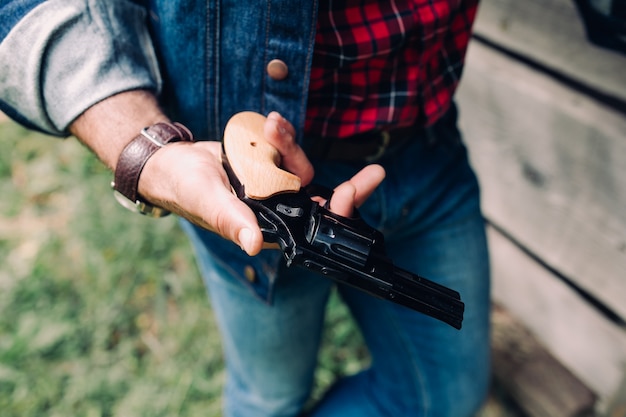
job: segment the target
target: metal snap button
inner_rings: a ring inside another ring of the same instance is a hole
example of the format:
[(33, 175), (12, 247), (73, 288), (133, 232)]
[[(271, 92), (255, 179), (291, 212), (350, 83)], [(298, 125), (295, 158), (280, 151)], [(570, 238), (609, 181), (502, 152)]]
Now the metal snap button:
[(279, 59), (272, 59), (268, 64), (266, 68), (268, 76), (272, 79), (277, 81), (284, 80), (288, 75), (288, 67), (285, 62)]
[(256, 273), (255, 268), (250, 265), (248, 265), (244, 267), (244, 275), (247, 280), (253, 284), (256, 280)]

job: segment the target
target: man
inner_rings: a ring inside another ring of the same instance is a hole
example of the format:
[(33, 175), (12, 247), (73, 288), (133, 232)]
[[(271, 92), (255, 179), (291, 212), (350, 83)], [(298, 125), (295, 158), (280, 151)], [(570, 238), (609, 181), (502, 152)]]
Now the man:
[[(267, 115), (263, 136), (279, 150), (284, 167), (302, 178), (336, 188), (330, 209), (347, 216), (356, 205), (367, 222), (385, 232), (387, 248), (395, 263), (459, 291), (467, 305), (463, 330), (459, 331), (413, 311), (341, 286), (337, 288), (359, 325), (372, 357), (371, 368), (338, 382), (310, 413), (316, 416), (470, 416), (480, 408), (489, 380), (489, 277), (484, 228), (479, 206), (478, 187), (457, 129), (453, 99), (477, 6), (476, 0), (314, 1), (153, 1), (148, 5), (132, 1), (18, 0), (1, 5), (0, 100), (1, 110), (25, 125), (64, 137), (71, 132), (87, 145), (115, 172), (116, 189), (129, 201), (157, 214), (162, 208), (179, 214), (190, 237), (222, 332), (228, 376), (224, 400), (226, 416), (296, 416), (302, 413), (311, 389), (324, 312), (332, 283), (314, 274), (282, 265), (278, 251), (262, 249), (262, 236), (252, 212), (232, 194), (220, 158), (220, 139), (227, 120), (238, 111), (251, 110)], [(165, 146), (157, 146), (139, 132), (143, 128)], [(191, 142), (189, 130), (202, 141)]]

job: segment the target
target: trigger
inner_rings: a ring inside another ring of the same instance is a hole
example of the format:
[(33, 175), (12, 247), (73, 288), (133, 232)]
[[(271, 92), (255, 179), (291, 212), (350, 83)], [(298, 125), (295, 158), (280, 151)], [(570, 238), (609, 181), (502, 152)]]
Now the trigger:
[(305, 190), (310, 197), (314, 197), (318, 196), (323, 198), (329, 201), (332, 196), (333, 192), (330, 188), (317, 184), (310, 184), (305, 187)]

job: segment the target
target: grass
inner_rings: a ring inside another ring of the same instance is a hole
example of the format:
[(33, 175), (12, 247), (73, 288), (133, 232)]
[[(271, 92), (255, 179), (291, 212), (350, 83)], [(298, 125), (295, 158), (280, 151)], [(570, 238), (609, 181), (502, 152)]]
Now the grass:
[[(0, 196), (0, 386), (0, 409), (3, 417), (50, 416), (101, 417), (220, 416), (220, 391), (224, 376), (219, 336), (205, 291), (197, 272), (189, 244), (173, 217), (156, 220), (130, 214), (113, 200), (109, 187), (111, 175), (88, 151), (73, 139), (61, 140), (30, 132), (11, 122), (0, 122)], [(319, 396), (338, 376), (358, 370), (368, 360), (360, 338), (343, 306), (333, 297), (327, 320), (327, 329), (316, 380), (315, 396)], [(497, 401), (485, 407), (484, 416), (505, 416)]]

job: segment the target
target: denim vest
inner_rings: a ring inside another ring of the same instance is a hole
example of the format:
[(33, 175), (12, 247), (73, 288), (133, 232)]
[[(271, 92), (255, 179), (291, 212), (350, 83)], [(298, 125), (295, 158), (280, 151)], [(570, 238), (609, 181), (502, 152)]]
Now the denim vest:
[[(266, 1), (214, 0), (203, 2), (188, 0), (153, 0), (150, 5), (149, 22), (162, 73), (163, 83), (163, 102), (172, 118), (186, 124), (201, 139), (220, 139), (226, 122), (236, 112), (250, 110), (266, 114), (274, 110), (278, 111), (295, 125), (300, 138), (304, 124), (309, 76), (312, 61), (317, 13), (317, 1), (271, 0)], [(288, 76), (282, 80), (275, 80), (268, 76), (266, 66), (272, 59), (280, 59), (288, 65)]]
[[(309, 76), (312, 61), (317, 14), (317, 1), (272, 0), (264, 1), (216, 0), (205, 3), (188, 0), (155, 0), (150, 7), (150, 28), (160, 64), (163, 81), (162, 98), (170, 117), (187, 125), (199, 139), (221, 140), (224, 127), (231, 116), (239, 111), (250, 110), (266, 114), (275, 109), (292, 122), (301, 138), (305, 119)], [(212, 254), (200, 262), (215, 262), (228, 270), (255, 293), (262, 300), (271, 302), (274, 282), (281, 254), (278, 250), (263, 251), (260, 255), (250, 258), (235, 245), (214, 234), (195, 227), (184, 221), (183, 225), (194, 241), (202, 241), (202, 247)], [(280, 59), (288, 65), (288, 76), (281, 80), (272, 79), (265, 68), (272, 59)], [(246, 278), (246, 271), (253, 267), (257, 277), (253, 282)]]

